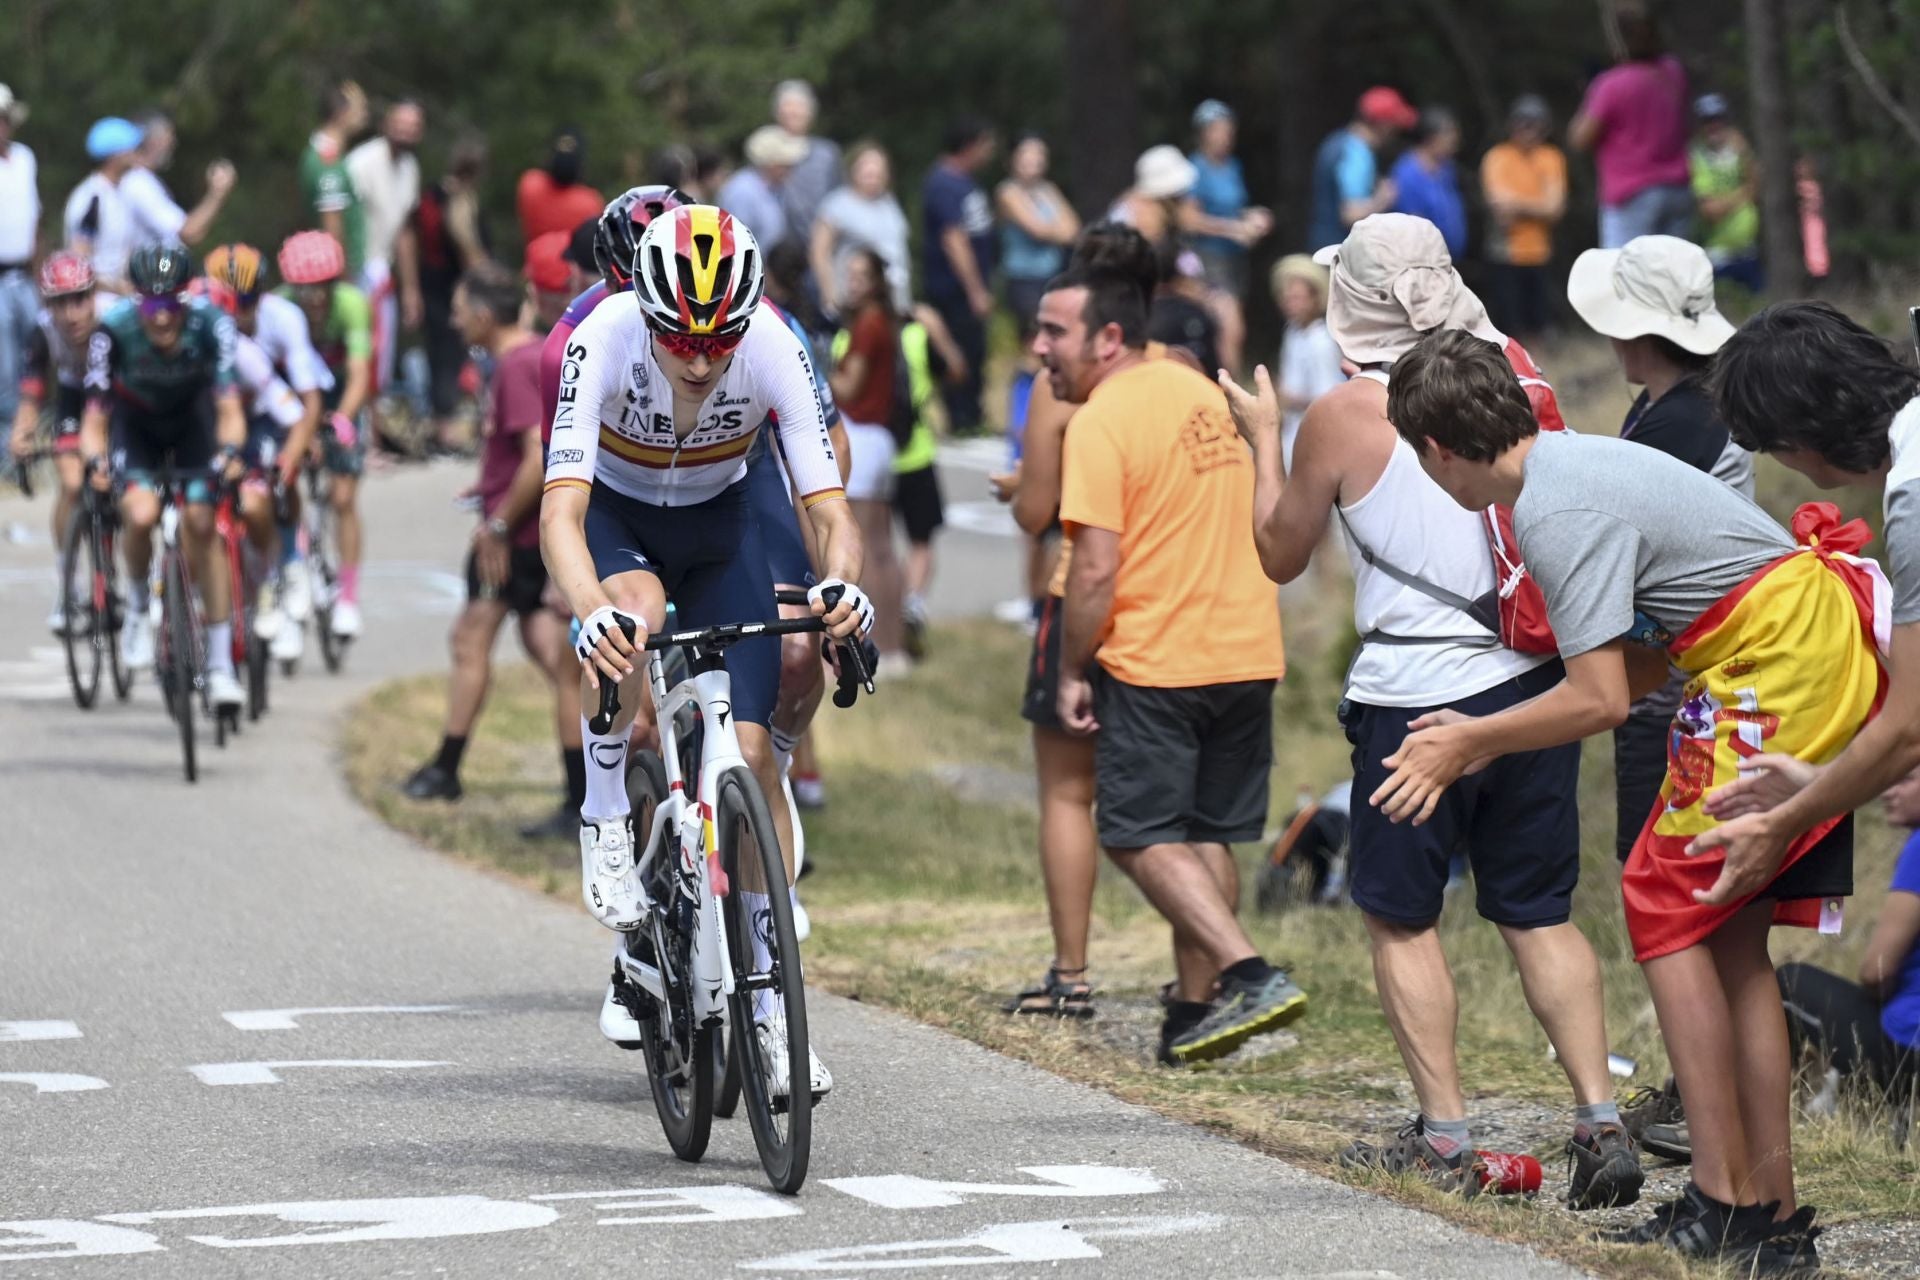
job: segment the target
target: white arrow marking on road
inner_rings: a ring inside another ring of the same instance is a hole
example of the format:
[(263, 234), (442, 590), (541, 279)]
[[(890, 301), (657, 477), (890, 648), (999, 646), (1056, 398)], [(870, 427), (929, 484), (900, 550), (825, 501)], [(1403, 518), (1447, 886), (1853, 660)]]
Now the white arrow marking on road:
[(404, 1006), (350, 1006), (247, 1010), (222, 1013), (222, 1017), (236, 1028), (249, 1031), (284, 1030), (298, 1029), (298, 1018), (312, 1015), (423, 1014), (460, 1011), (460, 1005), (408, 1005)]
[[(73, 1220), (20, 1220), (0, 1223), (0, 1264), (21, 1260), (145, 1253), (165, 1250), (151, 1234), (127, 1228)], [(20, 1233), (25, 1239), (6, 1239), (3, 1233)], [(62, 1248), (48, 1248), (43, 1246), (71, 1246)]]
[(187, 1067), (203, 1084), (211, 1086), (242, 1085), (264, 1085), (283, 1083), (276, 1071), (294, 1068), (349, 1068), (397, 1070), (452, 1066), (450, 1062), (414, 1060), (287, 1060), (201, 1064)]
[(0, 1043), (43, 1040), (81, 1039), (82, 1033), (74, 1022), (61, 1020), (0, 1020)]
[(592, 1200), (597, 1211), (637, 1209), (689, 1209), (693, 1212), (651, 1212), (641, 1216), (599, 1218), (599, 1224), (608, 1226), (642, 1224), (756, 1220), (800, 1215), (803, 1211), (788, 1200), (749, 1186), (726, 1184), (721, 1185), (547, 1194), (528, 1197), (535, 1201)]
[(109, 1084), (104, 1080), (86, 1075), (62, 1073), (0, 1073), (0, 1083), (29, 1084), (35, 1086), (37, 1093), (53, 1093), (95, 1090), (108, 1088)]
[(890, 1209), (949, 1207), (962, 1204), (965, 1197), (983, 1195), (1062, 1198), (1105, 1197), (1159, 1193), (1166, 1187), (1150, 1170), (1093, 1165), (1019, 1167), (1019, 1171), (1053, 1185), (941, 1182), (908, 1175), (853, 1177), (824, 1180), (834, 1189), (877, 1206)]
[(215, 1235), (196, 1235), (187, 1238), (215, 1248), (242, 1248), (486, 1234), (543, 1227), (557, 1220), (558, 1211), (543, 1206), (471, 1195), (456, 1196), (298, 1202), (125, 1214), (101, 1215), (105, 1222), (147, 1223), (175, 1219), (242, 1217), (267, 1217), (294, 1224), (348, 1226), (346, 1230), (322, 1233), (302, 1232), (285, 1235), (236, 1239)]
[(1104, 1256), (1091, 1240), (1159, 1237), (1212, 1231), (1225, 1221), (1216, 1214), (1177, 1217), (1122, 1217), (1078, 1225), (1060, 1220), (995, 1225), (966, 1236), (944, 1240), (914, 1241), (810, 1250), (739, 1264), (741, 1269), (810, 1272), (929, 1269), (937, 1267), (1000, 1266), (1014, 1262), (1031, 1263), (1093, 1259)]

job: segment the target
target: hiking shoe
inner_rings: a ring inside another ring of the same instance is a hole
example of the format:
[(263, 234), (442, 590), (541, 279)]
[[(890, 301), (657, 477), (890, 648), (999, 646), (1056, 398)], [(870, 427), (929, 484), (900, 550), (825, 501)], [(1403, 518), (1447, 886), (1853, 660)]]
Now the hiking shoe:
[[(1784, 1248), (1774, 1243), (1778, 1229), (1772, 1221), (1778, 1203), (1738, 1207), (1715, 1201), (1690, 1182), (1680, 1199), (1659, 1206), (1650, 1219), (1632, 1228), (1598, 1235), (1600, 1242), (1663, 1245), (1686, 1257), (1727, 1262), (1743, 1269), (1761, 1269), (1765, 1261), (1792, 1252), (1791, 1237)], [(1809, 1232), (1812, 1217), (1805, 1218)], [(1800, 1221), (1798, 1213), (1789, 1223)]]
[(1223, 979), (1220, 995), (1206, 1017), (1196, 1026), (1172, 1039), (1167, 1049), (1171, 1057), (1180, 1064), (1211, 1060), (1231, 1054), (1251, 1037), (1276, 1030), (1306, 1014), (1308, 998), (1283, 969), (1273, 968), (1263, 980), (1250, 983), (1231, 978)]
[(1641, 1149), (1654, 1156), (1683, 1163), (1691, 1163), (1691, 1151), (1684, 1107), (1673, 1078), (1669, 1077), (1661, 1087), (1645, 1086), (1630, 1095), (1620, 1108), (1622, 1125)]
[(1568, 1206), (1575, 1211), (1625, 1206), (1637, 1202), (1645, 1179), (1633, 1139), (1621, 1124), (1599, 1124), (1587, 1132), (1578, 1129), (1566, 1148), (1569, 1166)]
[(1464, 1149), (1449, 1157), (1440, 1155), (1425, 1136), (1423, 1118), (1416, 1116), (1399, 1131), (1393, 1141), (1379, 1146), (1359, 1139), (1338, 1153), (1337, 1160), (1341, 1167), (1377, 1171), (1395, 1175), (1414, 1175), (1444, 1191), (1472, 1198), (1480, 1192), (1486, 1180), (1486, 1165), (1475, 1150)]
[(1788, 1274), (1817, 1271), (1821, 1265), (1815, 1241), (1823, 1229), (1813, 1225), (1816, 1210), (1811, 1206), (1803, 1205), (1786, 1220), (1773, 1224), (1773, 1234), (1764, 1247), (1756, 1253), (1755, 1270), (1760, 1274)]

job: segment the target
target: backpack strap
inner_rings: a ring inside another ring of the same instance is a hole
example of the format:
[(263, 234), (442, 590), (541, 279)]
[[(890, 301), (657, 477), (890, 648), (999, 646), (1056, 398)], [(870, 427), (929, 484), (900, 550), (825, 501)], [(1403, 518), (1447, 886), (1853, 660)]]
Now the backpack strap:
[[(1365, 563), (1403, 585), (1459, 612), (1487, 629), (1494, 643), (1499, 644), (1498, 615), (1486, 600), (1472, 600), (1399, 567), (1381, 556), (1357, 534), (1336, 501), (1334, 510)], [(1418, 638), (1392, 637), (1377, 632), (1363, 638), (1363, 642), (1373, 638), (1382, 643), (1465, 643), (1484, 642), (1488, 637), (1422, 637)]]

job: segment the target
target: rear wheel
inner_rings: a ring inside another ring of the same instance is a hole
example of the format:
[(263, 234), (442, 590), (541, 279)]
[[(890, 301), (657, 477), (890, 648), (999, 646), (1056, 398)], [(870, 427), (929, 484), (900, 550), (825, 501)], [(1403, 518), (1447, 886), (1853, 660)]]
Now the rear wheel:
[(656, 935), (660, 945), (646, 948), (658, 952), (665, 1000), (657, 1001), (622, 981), (640, 1027), (649, 1080), (657, 1114), (671, 1149), (681, 1160), (698, 1161), (705, 1153), (710, 1138), (714, 1078), (712, 1042), (721, 1028), (693, 1025), (689, 938), (677, 928), (661, 929)]
[(132, 671), (123, 663), (120, 647), (120, 634), (124, 619), (125, 605), (121, 597), (117, 574), (113, 516), (107, 515), (96, 525), (93, 537), (96, 563), (102, 566), (101, 581), (96, 598), (104, 603), (106, 632), (102, 640), (108, 658), (116, 700), (126, 701), (131, 693)]
[(66, 625), (63, 637), (68, 674), (76, 703), (82, 709), (90, 709), (97, 699), (102, 667), (102, 646), (107, 624), (107, 610), (95, 607), (101, 596), (100, 567), (95, 559), (99, 547), (92, 536), (93, 522), (84, 502), (75, 507), (66, 532), (61, 565), (61, 602)]
[[(785, 869), (768, 804), (750, 770), (736, 765), (719, 779), (716, 826), (719, 854), (730, 890), (722, 902), (735, 988), (729, 1010), (734, 1032), (729, 1058), (737, 1063), (742, 1093), (764, 1169), (775, 1191), (795, 1194), (804, 1183), (810, 1157), (811, 1123), (810, 1059), (803, 976)], [(784, 1016), (785, 1040), (762, 1047), (756, 1025), (756, 996)], [(770, 1066), (782, 1066), (789, 1085), (786, 1099), (774, 1099), (770, 1085)], [(757, 932), (764, 939), (771, 962), (765, 973), (755, 969), (753, 940)], [(765, 895), (765, 917), (756, 919), (748, 907), (746, 894)]]
[(167, 685), (170, 705), (179, 730), (186, 780), (191, 783), (197, 780), (195, 742), (195, 713), (198, 696), (195, 684), (198, 668), (192, 632), (192, 606), (182, 561), (177, 550), (167, 553), (164, 575), (165, 623), (167, 630)]

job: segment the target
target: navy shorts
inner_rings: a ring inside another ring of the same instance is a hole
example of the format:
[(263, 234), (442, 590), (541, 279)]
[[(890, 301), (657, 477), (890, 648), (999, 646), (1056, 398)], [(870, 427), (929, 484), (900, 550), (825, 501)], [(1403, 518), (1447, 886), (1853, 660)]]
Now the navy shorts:
[(272, 418), (262, 415), (249, 417), (247, 442), (242, 456), (249, 469), (264, 471), (272, 469), (283, 451), (291, 428), (283, 428)]
[[(601, 580), (637, 570), (658, 576), (675, 607), (678, 628), (693, 629), (728, 623), (763, 621), (777, 616), (772, 580), (746, 482), (741, 481), (704, 503), (671, 508), (642, 502), (595, 483), (585, 519), (585, 538)], [(775, 704), (780, 674), (780, 637), (759, 636), (733, 644), (726, 652), (726, 666), (731, 678), (735, 716), (741, 721), (767, 726)]]
[(183, 415), (159, 418), (136, 413), (121, 403), (112, 412), (110, 436), (115, 468), (130, 487), (154, 488), (170, 457), (176, 476), (184, 482), (186, 501), (191, 504), (211, 503), (214, 489), (210, 468), (218, 449), (213, 406), (211, 396), (200, 396)]
[(813, 564), (800, 526), (801, 512), (794, 506), (785, 473), (779, 464), (768, 432), (763, 430), (750, 455), (746, 483), (774, 584), (812, 588), (817, 581)]
[[(1351, 822), (1351, 897), (1368, 915), (1409, 928), (1431, 924), (1441, 914), (1451, 858), (1463, 852), (1472, 868), (1478, 914), (1494, 923), (1519, 928), (1547, 927), (1568, 921), (1578, 876), (1580, 845), (1577, 798), (1581, 751), (1579, 743), (1499, 757), (1485, 771), (1460, 778), (1444, 794), (1425, 825), (1393, 824), (1367, 800), (1391, 773), (1381, 762), (1396, 752), (1408, 734), (1408, 723), (1436, 707), (1379, 707), (1350, 702), (1342, 703), (1342, 723), (1353, 746), (1354, 783)], [(1564, 678), (1557, 659), (1498, 686), (1444, 706), (1475, 717), (1492, 714), (1542, 693)]]

